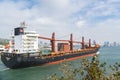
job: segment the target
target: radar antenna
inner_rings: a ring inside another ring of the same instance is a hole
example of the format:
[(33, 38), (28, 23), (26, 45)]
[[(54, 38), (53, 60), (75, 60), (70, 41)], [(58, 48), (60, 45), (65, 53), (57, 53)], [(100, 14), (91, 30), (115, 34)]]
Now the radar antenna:
[(23, 22), (20, 23), (20, 27), (25, 28), (26, 28), (26, 24), (24, 20)]

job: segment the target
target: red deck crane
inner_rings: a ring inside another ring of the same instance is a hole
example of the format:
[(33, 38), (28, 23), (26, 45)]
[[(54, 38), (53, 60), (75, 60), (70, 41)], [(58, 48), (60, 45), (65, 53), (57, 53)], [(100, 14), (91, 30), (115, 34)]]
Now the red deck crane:
[[(56, 42), (68, 42), (70, 44), (69, 48), (70, 46), (70, 51), (73, 51), (73, 43), (78, 43), (82, 45), (82, 49), (85, 49), (85, 44), (84, 37), (82, 37), (82, 42), (78, 41), (74, 41), (73, 39), (73, 35), (71, 33), (70, 36), (70, 40), (59, 40), (55, 39), (55, 33), (52, 33), (52, 37), (51, 38), (39, 36), (38, 38), (48, 40), (50, 40), (52, 48), (51, 46), (51, 49), (54, 54), (56, 52), (55, 45)], [(91, 39), (89, 39), (89, 44), (88, 42), (90, 48), (91, 46)]]

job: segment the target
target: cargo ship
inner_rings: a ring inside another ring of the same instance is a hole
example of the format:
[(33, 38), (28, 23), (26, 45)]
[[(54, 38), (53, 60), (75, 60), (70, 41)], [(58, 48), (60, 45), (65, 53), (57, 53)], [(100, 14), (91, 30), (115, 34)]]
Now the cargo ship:
[[(91, 43), (91, 39), (87, 42), (84, 41), (84, 37), (83, 36), (81, 41), (77, 41), (73, 40), (73, 36), (74, 35), (70, 34), (70, 39), (66, 40), (62, 40), (56, 39), (55, 33), (52, 33), (52, 34), (51, 38), (41, 36), (37, 33), (34, 31), (27, 31), (25, 24), (26, 23), (22, 23), (19, 27), (14, 28), (14, 30), (13, 35), (12, 35), (10, 40), (9, 45), (6, 50), (6, 51), (1, 54), (1, 60), (4, 64), (7, 67), (11, 69), (22, 68), (33, 66), (38, 66), (42, 65), (61, 61), (68, 60), (75, 58), (77, 58), (83, 56), (89, 55), (97, 53), (100, 47), (100, 45), (95, 43)], [(50, 41), (50, 46), (47, 46), (42, 49), (39, 48), (39, 39), (47, 40)], [(78, 49), (74, 49), (74, 43), (78, 44), (80, 47)]]

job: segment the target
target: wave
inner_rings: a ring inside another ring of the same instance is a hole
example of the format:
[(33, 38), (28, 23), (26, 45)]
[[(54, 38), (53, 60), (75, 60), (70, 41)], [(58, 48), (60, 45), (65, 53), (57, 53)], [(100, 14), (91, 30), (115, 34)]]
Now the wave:
[(96, 54), (97, 55), (101, 54), (100, 53), (99, 50)]
[(0, 72), (8, 70), (8, 69), (10, 69), (5, 66), (3, 64), (0, 59)]
[(5, 69), (0, 69), (0, 72), (5, 71), (10, 69), (8, 68), (3, 68)]

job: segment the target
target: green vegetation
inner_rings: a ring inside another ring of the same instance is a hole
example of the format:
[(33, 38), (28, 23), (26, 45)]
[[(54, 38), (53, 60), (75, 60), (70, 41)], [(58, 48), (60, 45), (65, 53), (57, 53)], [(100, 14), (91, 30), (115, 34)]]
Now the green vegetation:
[(100, 63), (98, 57), (99, 56), (94, 56), (93, 58), (89, 60), (90, 59), (82, 59), (80, 62), (80, 63), (79, 67), (75, 68), (71, 63), (65, 63), (61, 65), (60, 71), (62, 72), (61, 75), (57, 75), (56, 72), (54, 75), (50, 76), (48, 80), (120, 80), (120, 63), (116, 63), (116, 64), (109, 67), (110, 72), (108, 74), (108, 66), (106, 71), (106, 63)]
[(0, 45), (5, 45), (9, 43), (9, 40), (7, 39), (1, 39), (0, 37)]

